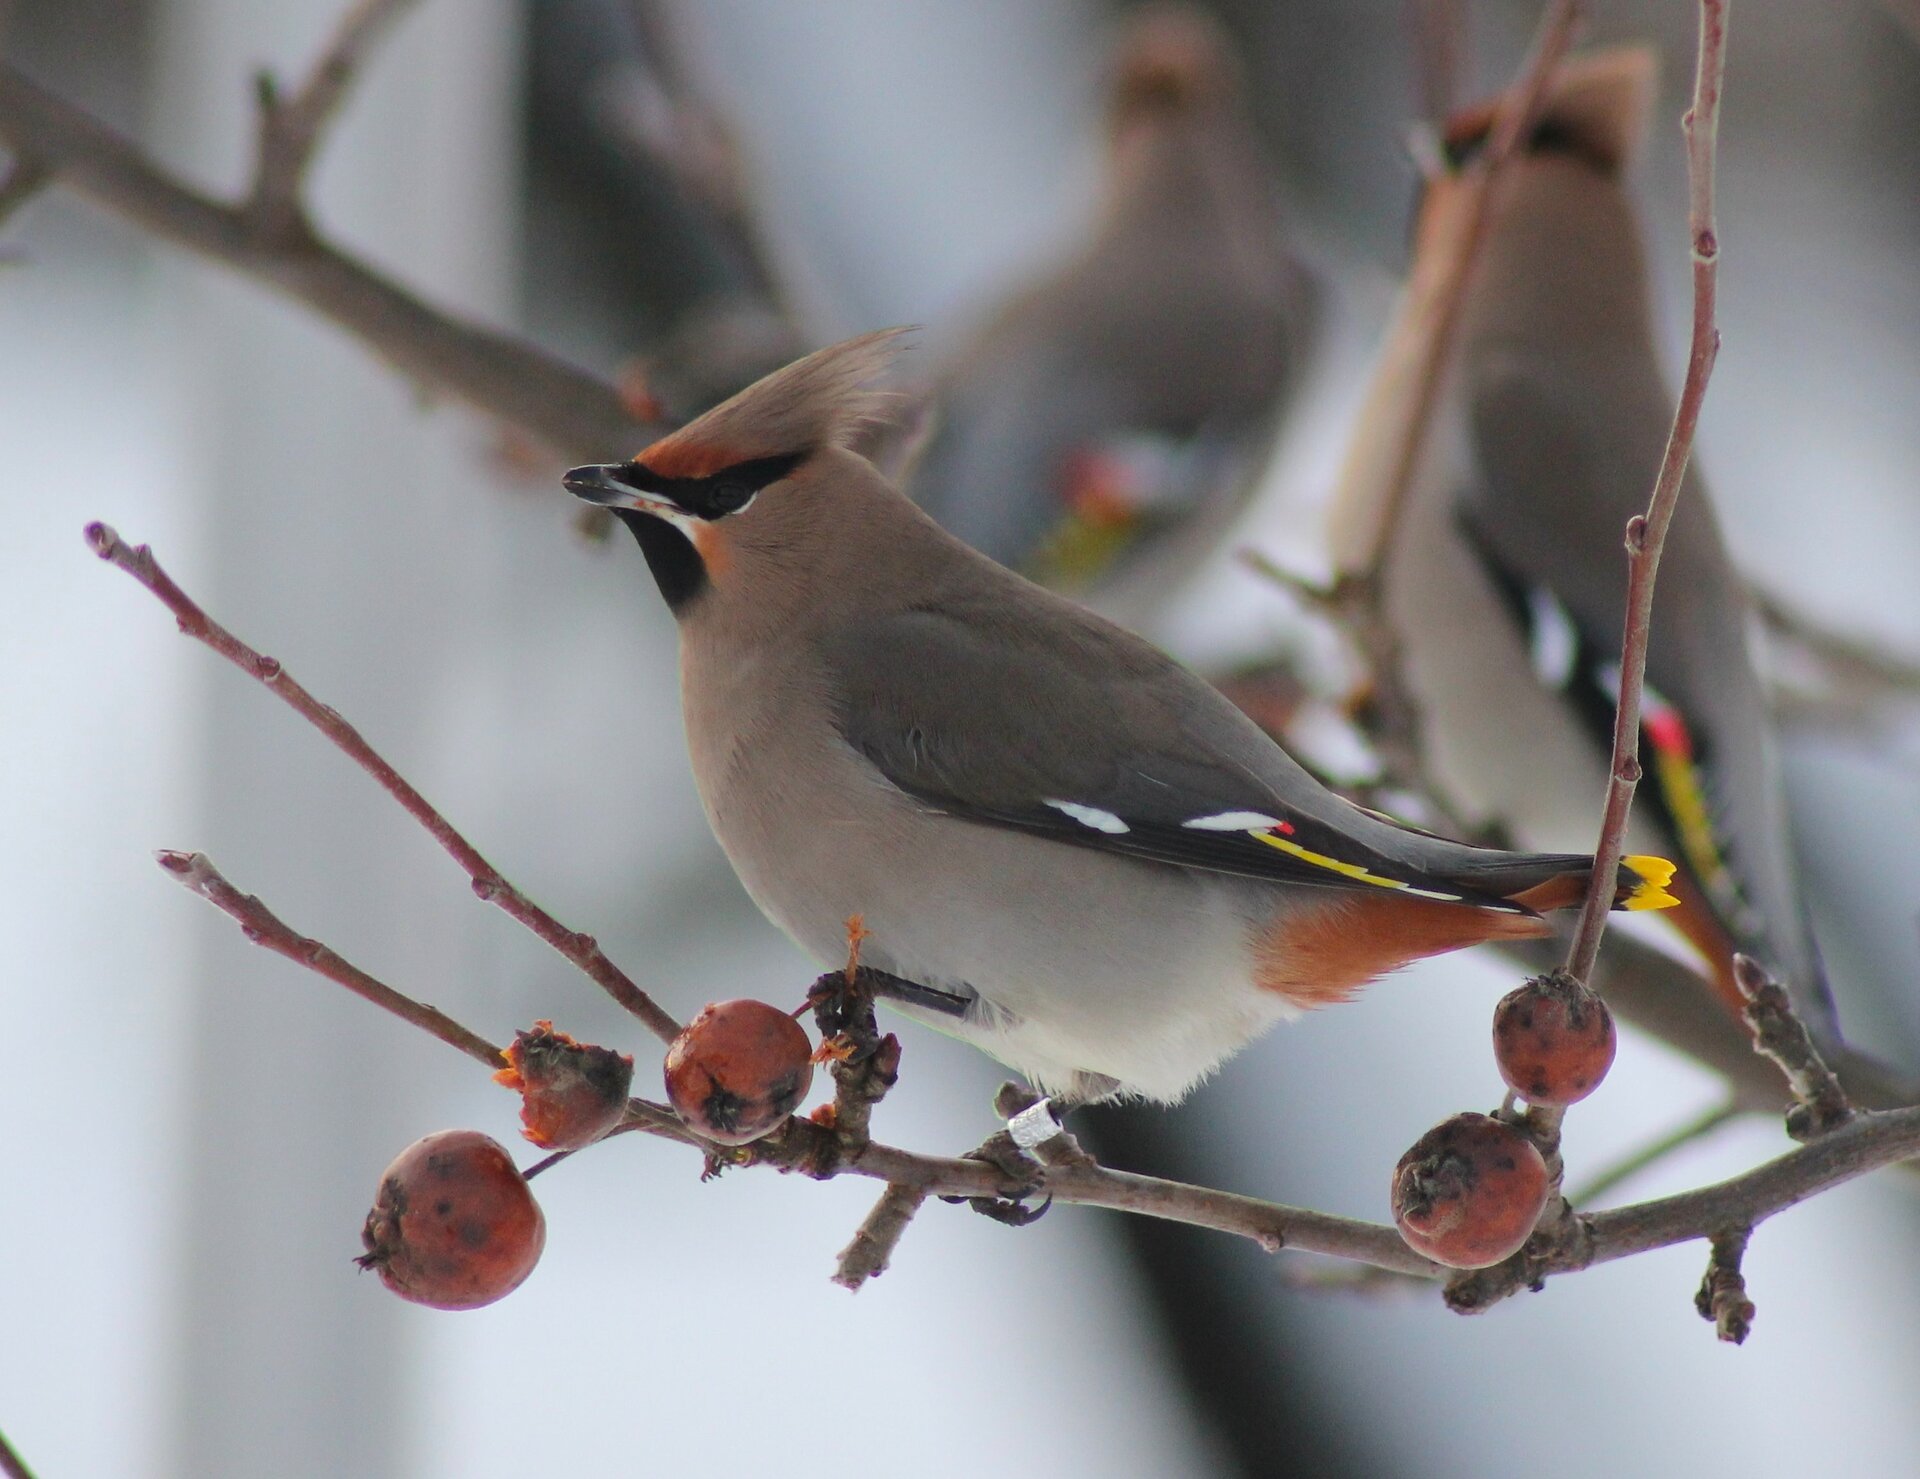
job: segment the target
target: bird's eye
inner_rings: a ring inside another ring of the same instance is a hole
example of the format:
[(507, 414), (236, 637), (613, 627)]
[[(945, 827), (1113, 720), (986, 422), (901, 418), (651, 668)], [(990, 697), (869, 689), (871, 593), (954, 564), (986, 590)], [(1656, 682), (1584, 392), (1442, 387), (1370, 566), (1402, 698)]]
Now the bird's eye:
[(735, 482), (724, 482), (716, 485), (710, 490), (707, 501), (710, 516), (715, 518), (738, 512), (752, 500), (755, 490), (744, 484)]

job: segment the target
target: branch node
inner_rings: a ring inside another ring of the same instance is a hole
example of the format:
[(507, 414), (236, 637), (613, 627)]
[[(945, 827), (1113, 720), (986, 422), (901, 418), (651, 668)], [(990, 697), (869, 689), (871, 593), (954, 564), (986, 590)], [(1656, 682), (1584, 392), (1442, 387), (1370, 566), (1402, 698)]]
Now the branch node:
[(840, 1162), (854, 1158), (869, 1142), (872, 1111), (897, 1082), (902, 1048), (895, 1034), (880, 1035), (874, 1009), (874, 984), (867, 969), (858, 965), (857, 942), (861, 935), (849, 930), (853, 941), (848, 968), (820, 975), (806, 995), (822, 1040), (820, 1054), (831, 1062), (831, 1072), (836, 1084), (835, 1099), (819, 1122), (832, 1130)]
[(1751, 1228), (1742, 1226), (1717, 1233), (1712, 1237), (1709, 1264), (1695, 1297), (1695, 1308), (1701, 1317), (1715, 1325), (1718, 1338), (1725, 1343), (1742, 1344), (1750, 1332), (1757, 1308), (1747, 1296), (1741, 1264), (1751, 1233)]
[(1753, 1036), (1755, 1050), (1779, 1066), (1796, 1101), (1786, 1116), (1788, 1135), (1800, 1142), (1816, 1139), (1851, 1120), (1856, 1113), (1840, 1081), (1823, 1058), (1793, 1006), (1788, 992), (1755, 959), (1736, 953), (1733, 963), (1735, 981), (1747, 1002), (1743, 1015)]
[(925, 1190), (891, 1182), (854, 1235), (853, 1239), (839, 1255), (833, 1282), (851, 1292), (858, 1292), (865, 1282), (885, 1272), (901, 1237), (927, 1197)]

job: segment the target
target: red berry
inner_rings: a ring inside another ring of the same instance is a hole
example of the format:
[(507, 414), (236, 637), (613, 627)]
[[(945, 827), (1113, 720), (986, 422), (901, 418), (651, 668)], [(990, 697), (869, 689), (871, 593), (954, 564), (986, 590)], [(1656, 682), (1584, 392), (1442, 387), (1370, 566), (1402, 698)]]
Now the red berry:
[(1525, 1244), (1547, 1202), (1549, 1173), (1534, 1145), (1515, 1128), (1484, 1114), (1463, 1113), (1450, 1118), (1421, 1138), (1399, 1161), (1392, 1180), (1392, 1212), (1403, 1238), (1415, 1251), (1453, 1268), (1480, 1268), (1501, 1262)]
[(1610, 1011), (1597, 994), (1568, 976), (1556, 974), (1530, 980), (1501, 999), (1493, 1018), (1493, 1044), (1499, 1072), (1510, 1088), (1529, 1103), (1562, 1107), (1580, 1101), (1599, 1087), (1614, 1059), (1618, 1039)]
[(783, 1123), (805, 1097), (812, 1079), (811, 1046), (805, 1032), (793, 1018), (765, 1002), (745, 999), (707, 1005), (670, 1045), (665, 1061), (665, 1086), (669, 1101), (688, 1126), (712, 1141), (732, 1145), (744, 1144), (766, 1135)]
[(536, 1265), (545, 1244), (544, 1216), (505, 1148), (478, 1131), (452, 1130), (428, 1135), (404, 1150), (386, 1170), (362, 1233), (366, 1254), (357, 1260), (361, 1267), (376, 1269), (388, 1288), (409, 1301), (442, 1309), (470, 1309), (493, 1303), (520, 1285)]
[(621, 1122), (626, 1110), (634, 1059), (602, 1047), (581, 1044), (567, 1034), (555, 1031), (550, 1021), (541, 1020), (529, 1031), (519, 1033), (503, 1055), (510, 1066), (495, 1073), (495, 1081), (522, 1093), (523, 1136), (537, 1145), (548, 1150), (576, 1150), (600, 1138)]

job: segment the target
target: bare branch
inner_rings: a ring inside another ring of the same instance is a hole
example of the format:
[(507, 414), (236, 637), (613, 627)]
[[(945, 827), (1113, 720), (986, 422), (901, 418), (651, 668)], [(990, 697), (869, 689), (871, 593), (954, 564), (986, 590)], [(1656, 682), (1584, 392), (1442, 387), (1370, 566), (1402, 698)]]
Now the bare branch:
[(1579, 0), (1555, 0), (1542, 15), (1528, 59), (1498, 105), (1486, 149), (1463, 169), (1423, 230), (1429, 234), (1415, 260), (1391, 338), (1383, 350), (1358, 423), (1365, 431), (1351, 443), (1332, 502), (1350, 521), (1333, 535), (1334, 566), (1342, 579), (1368, 579), (1376, 571), (1387, 532), (1394, 527), (1431, 428), (1446, 365), (1451, 357), (1467, 283), (1490, 221), (1493, 186), (1537, 115), (1556, 70), (1583, 16)]
[(0, 180), (0, 226), (4, 224), (21, 206), (45, 189), (52, 182), (52, 172), (41, 162), (32, 156), (21, 156), (12, 162), (4, 178)]
[(1448, 1306), (1462, 1313), (1477, 1313), (1520, 1290), (1537, 1286), (1547, 1277), (1714, 1235), (1730, 1227), (1750, 1227), (1834, 1186), (1920, 1153), (1920, 1107), (1880, 1113), (1860, 1113), (1832, 1132), (1741, 1175), (1685, 1193), (1607, 1211), (1570, 1217), (1556, 1229), (1543, 1228), (1518, 1256), (1494, 1267), (1453, 1279), (1446, 1292)]
[(1417, 88), (1422, 117), (1433, 130), (1440, 131), (1462, 95), (1462, 81), (1471, 74), (1464, 0), (1407, 0), (1408, 19), (1413, 38)]
[(1655, 582), (1666, 535), (1683, 486), (1706, 389), (1720, 345), (1716, 316), (1718, 245), (1714, 206), (1717, 132), (1724, 69), (1729, 0), (1700, 0), (1699, 44), (1693, 102), (1683, 120), (1689, 167), (1689, 226), (1693, 271), (1693, 321), (1688, 367), (1649, 508), (1626, 526), (1629, 574), (1610, 779), (1591, 880), (1567, 962), (1568, 972), (1584, 982), (1591, 974), (1614, 895), (1632, 800), (1640, 776), (1639, 731)]
[(495, 904), (570, 961), (663, 1041), (672, 1041), (680, 1026), (606, 956), (591, 936), (573, 932), (523, 895), (338, 713), (315, 699), (273, 658), (262, 655), (217, 624), (164, 572), (146, 546), (128, 547), (111, 527), (94, 522), (85, 529), (89, 544), (99, 556), (127, 572), (172, 611), (182, 632), (212, 649), (290, 706), (359, 766), (435, 839), (467, 874), (478, 897)]
[[(1714, 165), (1725, 50), (1727, 0), (1700, 0), (1700, 38), (1693, 102), (1683, 121), (1688, 147), (1690, 190), (1689, 222), (1694, 270), (1693, 331), (1688, 368), (1647, 513), (1633, 516), (1626, 528), (1628, 574), (1620, 675), (1607, 791), (1591, 877), (1563, 969), (1581, 983), (1591, 978), (1614, 899), (1632, 801), (1640, 776), (1639, 731), (1655, 582), (1666, 535), (1683, 486), (1705, 391), (1720, 344), (1715, 315), (1718, 251), (1714, 222)], [(1563, 1170), (1558, 1151), (1564, 1109), (1535, 1105), (1516, 1120), (1539, 1144), (1557, 1188)], [(1549, 1202), (1536, 1238), (1564, 1239), (1570, 1212), (1564, 1199), (1557, 1196)], [(1510, 1263), (1524, 1263), (1530, 1255), (1524, 1249)]]
[(1713, 1235), (1709, 1265), (1695, 1298), (1696, 1309), (1701, 1316), (1714, 1324), (1720, 1340), (1738, 1345), (1744, 1343), (1756, 1312), (1754, 1304), (1747, 1296), (1741, 1265), (1751, 1229), (1741, 1227)]
[(518, 338), (469, 323), (424, 302), (310, 231), (280, 242), (262, 239), (247, 209), (218, 202), (192, 189), (146, 157), (131, 140), (36, 85), (17, 69), (0, 62), (0, 137), (20, 156), (37, 160), (60, 181), (145, 231), (223, 263), (290, 296), (351, 333), (403, 374), (430, 391), (451, 396), (568, 457), (598, 456), (649, 441), (661, 428), (632, 419), (612, 385)]
[(1802, 1142), (1823, 1135), (1851, 1120), (1855, 1113), (1845, 1089), (1819, 1052), (1794, 1009), (1787, 991), (1750, 957), (1738, 953), (1733, 958), (1734, 978), (1747, 1003), (1744, 1012), (1757, 1052), (1779, 1065), (1797, 1102), (1786, 1118), (1788, 1134)]
[(1839, 731), (1856, 732), (1864, 722), (1891, 717), (1887, 712), (1920, 705), (1920, 663), (1872, 639), (1830, 627), (1774, 593), (1755, 588), (1752, 596), (1771, 640), (1785, 661), (1778, 665), (1788, 672), (1774, 674), (1775, 704), (1783, 719), (1829, 725)]
[(255, 231), (266, 240), (305, 234), (307, 227), (302, 193), (306, 176), (323, 133), (345, 97), (361, 65), (374, 46), (415, 0), (353, 0), (303, 84), (290, 97), (282, 97), (270, 73), (263, 73), (256, 79), (258, 112), (257, 160), (248, 209)]
[[(713, 1147), (692, 1133), (666, 1107), (636, 1098), (629, 1102), (628, 1124), (739, 1166), (767, 1165), (822, 1180), (851, 1173), (889, 1183), (890, 1192), (842, 1258), (873, 1263), (866, 1276), (877, 1273), (909, 1218), (908, 1202), (934, 1195), (975, 1201), (1039, 1192), (1056, 1200), (1160, 1218), (1247, 1237), (1269, 1252), (1284, 1248), (1319, 1253), (1430, 1280), (1449, 1272), (1413, 1252), (1392, 1228), (1107, 1168), (1083, 1154), (1030, 1168), (1030, 1182), (1015, 1185), (1006, 1170), (985, 1160), (933, 1157), (869, 1141), (853, 1157), (843, 1155), (830, 1128), (797, 1118), (765, 1140), (740, 1148)], [(1825, 1136), (1743, 1176), (1675, 1197), (1566, 1221), (1552, 1246), (1529, 1246), (1530, 1261), (1455, 1278), (1446, 1295), (1455, 1309), (1476, 1310), (1551, 1275), (1757, 1223), (1831, 1186), (1920, 1152), (1920, 1108), (1882, 1114), (1859, 1114)], [(240, 922), (250, 939), (349, 989), (494, 1070), (501, 1060), (495, 1045), (438, 1011), (403, 995), (283, 924), (260, 900), (238, 892), (199, 854), (161, 853), (163, 867)]]
[[(3, 1433), (0, 1433), (0, 1475), (4, 1475), (8, 1479), (35, 1479), (31, 1471)], [(0, 12), (0, 20), (4, 20), (4, 12)]]
[(919, 1189), (890, 1183), (856, 1232), (852, 1241), (840, 1254), (833, 1282), (856, 1293), (867, 1280), (885, 1272), (902, 1235), (926, 1199), (927, 1193)]
[(836, 1088), (833, 1106), (816, 1112), (815, 1121), (832, 1130), (842, 1155), (855, 1155), (869, 1139), (872, 1110), (898, 1080), (902, 1045), (894, 1034), (880, 1035), (874, 1010), (874, 987), (869, 973), (859, 967), (859, 941), (865, 933), (853, 919), (849, 923), (851, 947), (847, 969), (820, 976), (808, 993), (822, 1042), (820, 1052), (829, 1061)]
[(1585, 1206), (1684, 1147), (1708, 1135), (1741, 1114), (1741, 1107), (1737, 1099), (1728, 1099), (1623, 1157), (1568, 1194), (1567, 1199), (1573, 1206)]
[(162, 850), (155, 854), (156, 862), (177, 881), (233, 918), (251, 941), (306, 967), (462, 1052), (494, 1071), (502, 1064), (501, 1049), (437, 1010), (403, 995), (349, 963), (321, 942), (298, 934), (280, 920), (255, 896), (244, 894), (225, 879), (203, 853)]

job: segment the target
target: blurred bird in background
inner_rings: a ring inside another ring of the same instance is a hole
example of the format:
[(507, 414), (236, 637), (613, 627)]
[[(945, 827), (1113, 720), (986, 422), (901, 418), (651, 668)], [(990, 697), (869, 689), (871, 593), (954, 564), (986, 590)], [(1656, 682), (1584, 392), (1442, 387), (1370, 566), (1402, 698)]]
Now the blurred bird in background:
[(1312, 295), (1309, 280), (1284, 239), (1277, 178), (1252, 131), (1228, 39), (1209, 16), (1195, 9), (1167, 5), (1141, 11), (1122, 33), (1108, 91), (1103, 204), (1089, 238), (1071, 258), (1001, 303), (942, 370), (933, 391), (935, 427), (909, 478), (909, 492), (946, 528), (996, 560), (1129, 619), (1151, 611), (1216, 544), (1242, 503), (1306, 352)]
[[(1622, 179), (1643, 141), (1656, 73), (1655, 53), (1637, 46), (1593, 54), (1566, 65), (1521, 152), (1497, 180), (1489, 225), (1464, 301), (1457, 349), (1423, 465), (1396, 511), (1349, 496), (1333, 510), (1335, 564), (1352, 570), (1378, 539), (1384, 611), (1398, 641), (1429, 781), (1458, 817), (1508, 830), (1521, 846), (1547, 847), (1590, 836), (1605, 785), (1625, 614), (1624, 561), (1613, 557), (1628, 519), (1646, 508), (1672, 415), (1673, 396), (1659, 365), (1639, 221)], [(1736, 950), (1755, 956), (1788, 983), (1796, 1007), (1824, 1046), (1841, 1048), (1838, 1020), (1799, 887), (1768, 703), (1749, 648), (1753, 603), (1731, 560), (1698, 469), (1689, 472), (1665, 547), (1649, 653), (1642, 747), (1647, 772), (1631, 846), (1665, 852), (1682, 862), (1669, 919), (1698, 953), (1728, 1015), (1728, 1050), (1749, 1056), (1730, 962)], [(1444, 142), (1455, 163), (1485, 144), (1495, 108), (1490, 103), (1455, 115)], [(1424, 196), (1416, 254), (1431, 246), (1427, 228), (1459, 184), (1443, 174)], [(1869, 1063), (1854, 1061), (1856, 1087), (1870, 1095), (1900, 1097)]]

